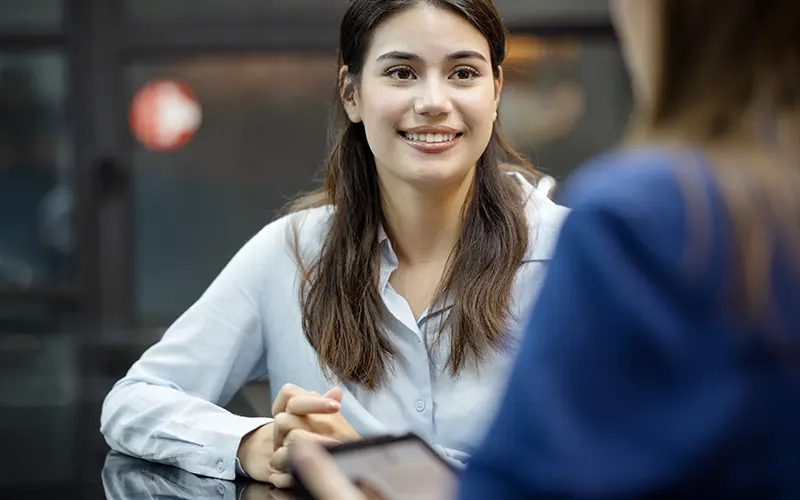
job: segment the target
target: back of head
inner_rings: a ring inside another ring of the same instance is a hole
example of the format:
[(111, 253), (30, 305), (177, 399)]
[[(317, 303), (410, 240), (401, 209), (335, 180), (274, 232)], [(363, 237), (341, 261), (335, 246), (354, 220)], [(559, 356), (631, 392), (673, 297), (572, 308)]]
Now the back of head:
[(693, 0), (662, 0), (654, 3), (655, 35), (653, 42), (650, 93), (641, 101), (635, 134), (646, 140), (663, 139), (700, 145), (712, 159), (714, 175), (734, 228), (738, 291), (749, 319), (763, 319), (769, 304), (770, 280), (777, 248), (788, 249), (785, 253), (800, 256), (800, 29), (800, 11), (797, 0), (731, 0), (724, 3)]
[(726, 2), (724, 7), (709, 1), (677, 0), (657, 1), (661, 21), (655, 45), (659, 62), (654, 79), (655, 87), (652, 103), (649, 107), (647, 125), (652, 129), (672, 129), (689, 138), (706, 143), (731, 140), (766, 143), (783, 139), (782, 148), (798, 148), (797, 133), (800, 123), (800, 34), (797, 29), (800, 18), (800, 10), (795, 0), (733, 0)]

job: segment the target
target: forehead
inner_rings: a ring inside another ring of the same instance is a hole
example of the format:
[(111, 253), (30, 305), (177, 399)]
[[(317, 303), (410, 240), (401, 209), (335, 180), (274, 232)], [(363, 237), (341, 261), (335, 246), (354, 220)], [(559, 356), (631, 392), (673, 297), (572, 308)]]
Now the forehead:
[(368, 54), (368, 60), (373, 60), (385, 52), (398, 51), (414, 53), (425, 59), (437, 59), (455, 51), (470, 50), (480, 52), (487, 60), (491, 60), (488, 41), (477, 29), (464, 18), (449, 10), (425, 4), (421, 4), (392, 16), (376, 28)]

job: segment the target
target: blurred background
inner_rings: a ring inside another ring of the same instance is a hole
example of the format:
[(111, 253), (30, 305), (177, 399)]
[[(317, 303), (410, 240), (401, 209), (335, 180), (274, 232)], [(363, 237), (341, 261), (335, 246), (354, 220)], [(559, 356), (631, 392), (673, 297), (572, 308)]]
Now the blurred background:
[[(294, 195), (315, 186), (325, 151), (328, 109), (335, 90), (337, 28), (347, 0), (0, 0), (0, 412), (0, 491), (57, 486), (66, 498), (82, 476), (96, 474), (89, 461), (73, 460), (78, 447), (91, 456), (106, 453), (98, 434), (100, 402), (112, 384), (173, 320), (195, 300), (242, 244), (275, 216), (277, 210)], [(605, 0), (494, 0), (512, 32), (500, 120), (512, 143), (543, 171), (561, 181), (583, 160), (617, 143), (631, 111), (631, 94)], [(264, 392), (256, 384), (230, 404), (241, 414), (263, 412)]]

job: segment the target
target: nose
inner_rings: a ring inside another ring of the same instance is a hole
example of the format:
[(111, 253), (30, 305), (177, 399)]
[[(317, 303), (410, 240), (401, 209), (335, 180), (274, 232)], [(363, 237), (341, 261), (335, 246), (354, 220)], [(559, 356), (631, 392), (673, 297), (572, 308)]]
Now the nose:
[(452, 112), (452, 104), (445, 84), (434, 78), (426, 80), (420, 87), (421, 93), (414, 104), (414, 111), (418, 114), (432, 116), (446, 115)]

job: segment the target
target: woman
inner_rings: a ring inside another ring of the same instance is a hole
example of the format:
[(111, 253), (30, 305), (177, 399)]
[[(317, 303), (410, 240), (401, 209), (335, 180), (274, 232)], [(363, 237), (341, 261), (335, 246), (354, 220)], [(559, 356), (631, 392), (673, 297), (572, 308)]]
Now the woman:
[[(564, 194), (573, 210), (567, 217), (497, 418), (463, 476), (460, 499), (504, 498), (800, 498), (800, 194), (800, 44), (798, 3), (794, 0), (731, 0), (724, 5), (696, 0), (615, 0), (613, 12), (634, 81), (639, 114), (629, 146), (592, 162), (569, 182)], [(362, 495), (343, 481), (313, 448), (300, 456), (301, 469), (317, 491), (342, 493), (334, 498), (358, 498)]]
[[(351, 3), (341, 24), (339, 90), (333, 122), (335, 142), (326, 163), (324, 189), (297, 202), (291, 214), (265, 227), (237, 254), (201, 298), (165, 334), (114, 387), (103, 405), (102, 431), (112, 448), (127, 454), (173, 465), (197, 474), (230, 479), (238, 472), (283, 487), (290, 483), (285, 473), (286, 445), (298, 439), (340, 441), (389, 432), (416, 431), (448, 458), (463, 463), (489, 423), (516, 348), (515, 323), (532, 301), (530, 290), (538, 286), (565, 211), (537, 192), (524, 175), (501, 168), (506, 156), (522, 162), (502, 141), (496, 120), (503, 79), (501, 66), (505, 53), (504, 25), (490, 0), (357, 0)], [(268, 374), (273, 392), (275, 420), (235, 416), (221, 408), (246, 382)]]

